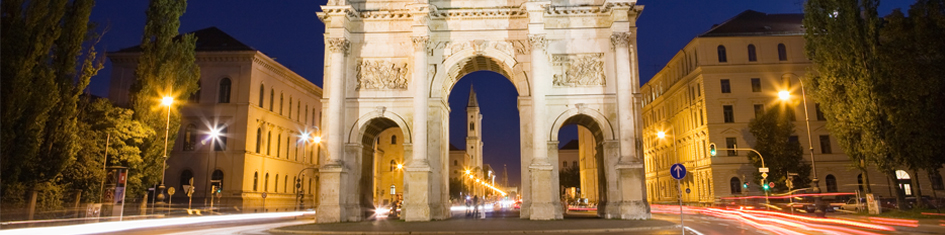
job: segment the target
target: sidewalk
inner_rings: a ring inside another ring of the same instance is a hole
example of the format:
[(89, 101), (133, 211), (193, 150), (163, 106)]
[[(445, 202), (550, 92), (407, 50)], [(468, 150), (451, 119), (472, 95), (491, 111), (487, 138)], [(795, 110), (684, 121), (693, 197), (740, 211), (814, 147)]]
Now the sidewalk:
[(284, 227), (270, 230), (269, 232), (275, 234), (482, 234), (487, 233), (491, 234), (556, 233), (577, 233), (581, 234), (656, 230), (678, 228), (678, 225), (667, 221), (653, 220), (636, 221), (632, 220), (615, 220), (569, 214), (564, 220), (544, 221), (535, 221), (520, 219), (518, 211), (487, 213), (486, 219), (475, 219), (465, 217), (462, 212), (453, 214), (452, 218), (448, 220), (425, 222), (405, 222), (397, 220), (386, 220), (328, 224), (312, 224)]
[[(858, 221), (875, 223), (884, 225), (893, 226), (899, 231), (911, 233), (932, 234), (945, 234), (945, 218), (937, 219), (907, 219), (885, 218), (875, 216), (846, 214), (844, 215), (833, 215), (828, 217), (852, 220)], [(871, 219), (871, 217), (880, 219)]]

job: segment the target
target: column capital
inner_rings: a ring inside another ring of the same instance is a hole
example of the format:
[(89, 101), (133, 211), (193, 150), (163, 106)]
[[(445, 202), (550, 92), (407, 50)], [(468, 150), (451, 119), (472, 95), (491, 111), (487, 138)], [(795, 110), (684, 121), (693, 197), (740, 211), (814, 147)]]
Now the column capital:
[(432, 48), (430, 44), (430, 37), (428, 36), (411, 36), (411, 40), (413, 44), (415, 51), (424, 51), (430, 56), (432, 56), (433, 52)]
[(334, 38), (330, 37), (326, 37), (325, 39), (325, 43), (328, 47), (329, 51), (333, 53), (344, 53), (346, 56), (349, 52), (350, 48), (350, 42), (346, 38), (340, 37), (336, 37)]
[(529, 34), (528, 37), (529, 42), (533, 51), (536, 50), (545, 50), (547, 49), (547, 45), (548, 43), (545, 34)]
[(633, 36), (630, 32), (614, 32), (611, 37), (612, 46), (615, 48), (624, 48), (629, 46), (629, 43)]

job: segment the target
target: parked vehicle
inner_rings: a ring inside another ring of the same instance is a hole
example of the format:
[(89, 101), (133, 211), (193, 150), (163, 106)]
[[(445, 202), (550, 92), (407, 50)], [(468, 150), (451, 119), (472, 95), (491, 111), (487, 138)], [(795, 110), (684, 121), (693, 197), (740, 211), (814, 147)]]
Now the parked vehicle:
[(859, 198), (858, 202), (856, 198), (850, 198), (847, 202), (841, 205), (839, 209), (845, 210), (848, 211), (857, 212), (857, 213), (866, 211), (867, 207), (865, 198)]

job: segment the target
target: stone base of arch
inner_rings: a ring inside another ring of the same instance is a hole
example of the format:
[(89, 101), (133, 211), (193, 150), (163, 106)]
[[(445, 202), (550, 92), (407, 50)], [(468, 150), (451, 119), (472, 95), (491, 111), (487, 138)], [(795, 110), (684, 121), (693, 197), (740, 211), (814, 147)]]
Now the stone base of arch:
[(645, 171), (642, 164), (620, 164), (617, 166), (619, 187), (622, 198), (617, 204), (618, 210), (614, 212), (609, 211), (605, 218), (613, 218), (631, 220), (643, 220), (650, 219), (650, 207), (646, 200), (645, 175)]
[(347, 218), (346, 213), (346, 206), (341, 193), (343, 189), (341, 182), (347, 173), (341, 165), (326, 165), (319, 168), (319, 180), (318, 195), (320, 199), (317, 209), (316, 218), (316, 223), (331, 223), (344, 222), (341, 218)]
[(402, 213), (404, 220), (409, 222), (416, 221), (429, 221), (433, 219), (434, 211), (430, 196), (430, 192), (432, 169), (427, 166), (422, 166), (418, 167), (408, 167), (406, 170), (405, 186), (406, 188), (404, 200), (404, 207)]

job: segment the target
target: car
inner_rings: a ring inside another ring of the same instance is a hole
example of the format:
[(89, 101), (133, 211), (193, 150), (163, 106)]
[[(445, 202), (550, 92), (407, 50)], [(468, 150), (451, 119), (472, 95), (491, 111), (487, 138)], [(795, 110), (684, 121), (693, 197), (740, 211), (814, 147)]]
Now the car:
[(859, 213), (860, 212), (866, 211), (866, 199), (864, 198), (859, 198), (859, 202), (856, 198), (850, 198), (847, 202), (839, 206), (840, 207), (839, 209), (847, 211), (855, 212)]

